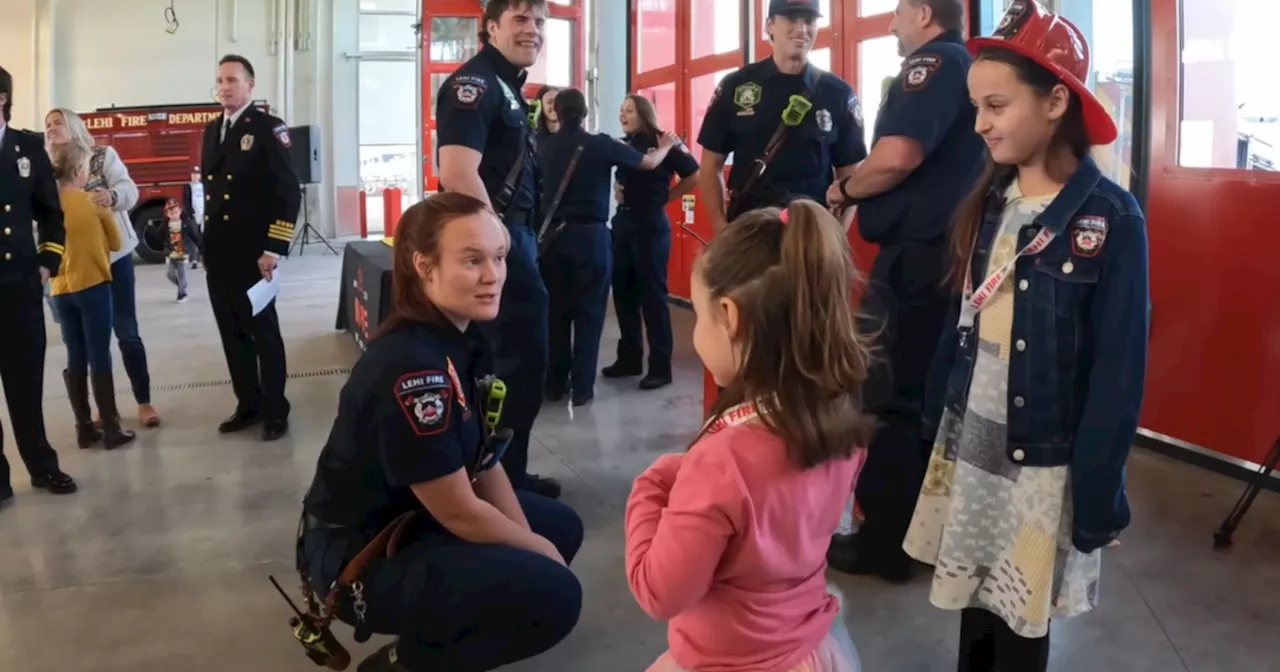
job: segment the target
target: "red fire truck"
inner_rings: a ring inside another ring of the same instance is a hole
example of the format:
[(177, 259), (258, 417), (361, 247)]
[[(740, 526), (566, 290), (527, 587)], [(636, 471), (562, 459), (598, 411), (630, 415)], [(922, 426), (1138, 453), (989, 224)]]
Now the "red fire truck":
[[(184, 185), (189, 182), (192, 169), (200, 164), (203, 128), (223, 112), (219, 104), (190, 104), (101, 108), (81, 115), (97, 144), (113, 146), (126, 165), (139, 190), (139, 201), (130, 214), (139, 238), (138, 257), (149, 263), (161, 263), (164, 257), (165, 231), (163, 205), (167, 198), (181, 199)], [(255, 106), (268, 112), (265, 101), (255, 101)]]

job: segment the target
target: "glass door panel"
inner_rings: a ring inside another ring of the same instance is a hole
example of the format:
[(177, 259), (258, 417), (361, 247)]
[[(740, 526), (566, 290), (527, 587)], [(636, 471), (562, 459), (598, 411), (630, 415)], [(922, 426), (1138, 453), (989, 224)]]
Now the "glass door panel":
[(735, 51), (741, 47), (741, 37), (742, 7), (739, 2), (722, 0), (690, 0), (690, 57), (695, 59), (705, 56)]
[[(1134, 75), (1135, 50), (1133, 25), (1134, 13), (1133, 3), (1116, 0), (1059, 0), (1058, 9), (1081, 29), (1092, 48), (1092, 68), (1089, 85), (1117, 122), (1120, 132), (1117, 140), (1108, 146), (1094, 148), (1093, 155), (1106, 175), (1129, 189), (1134, 140), (1132, 136), (1135, 86)], [(1221, 108), (1239, 108), (1238, 116), (1248, 116), (1247, 108), (1233, 100)], [(1185, 99), (1214, 100), (1213, 96), (1202, 97), (1197, 93)], [(1184, 35), (1190, 35), (1197, 29), (1189, 24), (1184, 29)], [(1236, 81), (1263, 81), (1243, 78)], [(1261, 43), (1245, 39), (1244, 43)], [(1280, 113), (1280, 104), (1273, 110)], [(1229, 154), (1234, 160), (1234, 151)]]
[(429, 60), (434, 63), (462, 63), (474, 56), (479, 51), (479, 18), (471, 17), (435, 16), (430, 19), (429, 28)]
[[(689, 137), (689, 145), (696, 159), (701, 160), (702, 152), (702, 146), (697, 143), (697, 135), (700, 130), (712, 97), (720, 82), (729, 74), (737, 69), (736, 68), (723, 70), (698, 77), (692, 78), (689, 83), (689, 95), (688, 99), (691, 111), (691, 121)], [(732, 162), (731, 156), (728, 163)]]
[(675, 65), (677, 57), (676, 41), (677, 35), (677, 0), (635, 0), (635, 59), (633, 69), (637, 74)]
[(856, 87), (863, 110), (865, 138), (870, 148), (879, 111), (883, 104), (888, 87), (893, 79), (901, 70), (902, 59), (898, 54), (898, 42), (896, 37), (889, 35), (861, 41), (858, 45), (858, 74)]

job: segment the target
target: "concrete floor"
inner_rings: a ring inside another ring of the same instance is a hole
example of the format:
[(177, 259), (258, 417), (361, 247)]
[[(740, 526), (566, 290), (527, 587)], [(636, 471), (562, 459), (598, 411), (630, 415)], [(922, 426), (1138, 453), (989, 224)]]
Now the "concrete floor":
[[(98, 672), (313, 671), (286, 630), (287, 610), (266, 580), (270, 573), (293, 585), (292, 554), (299, 503), (332, 419), (344, 373), (359, 353), (347, 336), (333, 332), (339, 259), (310, 251), (284, 265), (282, 320), (291, 369), (292, 433), (280, 443), (261, 444), (251, 436), (219, 437), (214, 427), (234, 406), (200, 271), (189, 303), (177, 306), (160, 267), (138, 268), (139, 307), (163, 429), (142, 432), (135, 446), (115, 453), (77, 450), (58, 374), (66, 357), (52, 322), (46, 369), (46, 416), (51, 438), (82, 490), (70, 498), (32, 492), (10, 445), (17, 499), (0, 511), (0, 670), (17, 672), (94, 671)], [(1237, 535), (1237, 548), (1225, 554), (1211, 550), (1211, 533), (1241, 491), (1241, 484), (1138, 450), (1129, 463), (1135, 523), (1119, 548), (1107, 551), (1101, 608), (1094, 613), (1054, 625), (1052, 669), (1095, 672), (1280, 672), (1280, 498), (1265, 493)], [(588, 539), (574, 567), (586, 587), (586, 610), (575, 633), (556, 650), (510, 669), (524, 672), (642, 670), (665, 648), (664, 628), (637, 609), (623, 579), (622, 510), (633, 477), (659, 453), (682, 447), (700, 423), (701, 373), (688, 342), (690, 314), (676, 309), (678, 353), (676, 385), (645, 394), (627, 384), (599, 383), (595, 404), (570, 417), (565, 407), (546, 407), (539, 420), (533, 467), (565, 483), (565, 500), (582, 512)], [(904, 588), (833, 575), (850, 599), (849, 625), (868, 671), (906, 672), (954, 670), (958, 617), (928, 605), (926, 579)], [(617, 329), (610, 324), (601, 365), (610, 361)], [(133, 414), (119, 363), (122, 408)]]

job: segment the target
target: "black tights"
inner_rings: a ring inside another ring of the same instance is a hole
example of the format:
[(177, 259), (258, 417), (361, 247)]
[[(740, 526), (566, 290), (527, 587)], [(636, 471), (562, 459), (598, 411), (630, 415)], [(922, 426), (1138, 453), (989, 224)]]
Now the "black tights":
[(962, 609), (958, 672), (1046, 672), (1048, 663), (1050, 647), (1049, 635), (1032, 639), (1022, 637), (1014, 633), (1001, 617), (981, 608), (966, 608)]

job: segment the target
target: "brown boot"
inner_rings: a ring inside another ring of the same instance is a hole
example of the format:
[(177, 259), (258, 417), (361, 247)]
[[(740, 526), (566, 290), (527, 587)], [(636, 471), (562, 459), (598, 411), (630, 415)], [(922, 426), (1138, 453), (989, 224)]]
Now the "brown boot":
[(120, 426), (120, 417), (116, 404), (113, 374), (109, 371), (104, 372), (92, 371), (91, 376), (94, 398), (97, 404), (102, 420), (103, 439), (105, 447), (109, 450), (125, 445), (133, 441), (136, 437), (135, 433)]
[(100, 441), (103, 437), (102, 433), (95, 428), (91, 418), (88, 377), (87, 372), (73, 374), (67, 370), (63, 370), (63, 376), (76, 424), (77, 445), (81, 448), (88, 448)]
[(160, 416), (154, 406), (149, 404), (139, 404), (138, 411), (139, 420), (142, 426), (148, 428), (153, 428), (158, 427), (161, 423)]

